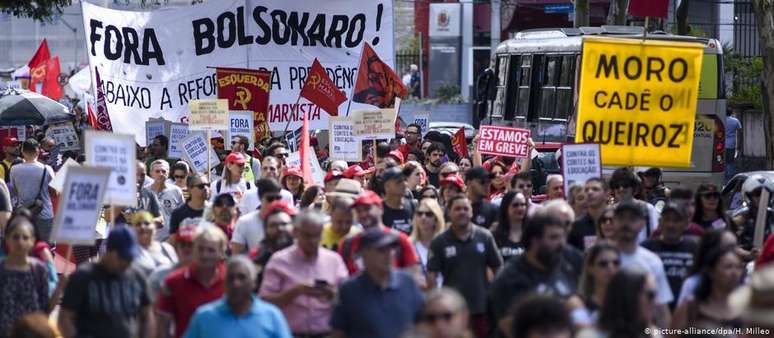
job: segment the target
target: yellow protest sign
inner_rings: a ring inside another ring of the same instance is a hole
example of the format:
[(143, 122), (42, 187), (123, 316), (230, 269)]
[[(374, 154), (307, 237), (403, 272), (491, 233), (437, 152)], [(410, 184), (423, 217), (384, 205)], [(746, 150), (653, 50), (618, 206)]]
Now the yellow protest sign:
[(585, 38), (583, 45), (581, 77), (579, 90), (578, 117), (576, 133), (576, 142), (600, 143), (603, 165), (677, 167), (690, 167), (698, 91), (702, 65), (703, 45), (696, 43), (691, 43), (651, 40), (604, 38)]

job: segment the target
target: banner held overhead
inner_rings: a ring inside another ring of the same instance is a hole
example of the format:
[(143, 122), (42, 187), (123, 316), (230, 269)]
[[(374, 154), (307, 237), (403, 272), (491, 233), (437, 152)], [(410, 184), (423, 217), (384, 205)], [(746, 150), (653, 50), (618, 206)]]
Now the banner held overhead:
[(689, 167), (692, 153), (694, 126), (703, 52), (703, 45), (696, 43), (609, 38), (585, 38), (583, 45), (583, 55), (579, 95), (578, 119), (575, 142), (580, 143), (600, 143), (603, 165), (674, 167)]

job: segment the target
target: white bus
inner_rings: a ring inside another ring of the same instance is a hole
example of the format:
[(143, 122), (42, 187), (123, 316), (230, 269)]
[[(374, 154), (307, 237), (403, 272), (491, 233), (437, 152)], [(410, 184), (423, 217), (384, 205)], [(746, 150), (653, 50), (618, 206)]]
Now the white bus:
[[(481, 124), (504, 125), (531, 129), (538, 149), (543, 151), (557, 149), (564, 143), (574, 140), (582, 46), (585, 36), (600, 36), (642, 39), (642, 28), (625, 26), (603, 26), (597, 27), (529, 30), (517, 33), (513, 38), (499, 44), (491, 60), (491, 71), (484, 73), (477, 82), (480, 102), (487, 102), (479, 106), (487, 110)], [(691, 167), (682, 169), (672, 168), (662, 168), (664, 181), (671, 185), (684, 184), (692, 186), (705, 182), (722, 185), (724, 176), (724, 152), (726, 107), (722, 47), (717, 40), (655, 33), (649, 33), (646, 39), (699, 42), (705, 45), (697, 108)], [(556, 164), (545, 163), (546, 168), (558, 169)], [(610, 172), (612, 168), (604, 170)]]

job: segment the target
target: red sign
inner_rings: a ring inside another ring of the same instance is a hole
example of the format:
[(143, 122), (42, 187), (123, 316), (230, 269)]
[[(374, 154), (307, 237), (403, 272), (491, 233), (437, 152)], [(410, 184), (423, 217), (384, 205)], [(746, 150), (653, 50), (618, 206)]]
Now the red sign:
[(256, 142), (262, 140), (266, 133), (267, 129), (265, 126), (266, 116), (269, 104), (269, 97), (271, 86), (271, 71), (265, 71), (249, 69), (227, 68), (222, 68), (218, 67), (216, 72), (218, 87), (218, 99), (228, 99), (229, 110), (252, 111), (254, 114), (254, 125), (259, 128), (254, 128)]
[(517, 128), (513, 128), (494, 126), (481, 126), (479, 132), (478, 151), (484, 154), (489, 154), (508, 157), (525, 158), (529, 156), (530, 151), (528, 143), (531, 134), (530, 130)]
[(668, 10), (669, 0), (630, 0), (629, 5), (628, 11), (630, 15), (640, 17), (657, 17), (666, 18), (668, 15)]
[(348, 99), (346, 95), (339, 90), (330, 78), (319, 61), (315, 58), (312, 65), (310, 73), (305, 82), (300, 95), (305, 98), (316, 104), (332, 116), (337, 116), (339, 105)]

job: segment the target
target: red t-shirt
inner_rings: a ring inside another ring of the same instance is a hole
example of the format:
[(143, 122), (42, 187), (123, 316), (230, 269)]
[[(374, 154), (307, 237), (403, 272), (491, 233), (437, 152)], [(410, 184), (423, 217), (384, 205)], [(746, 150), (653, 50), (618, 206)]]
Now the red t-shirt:
[[(415, 248), (407, 236), (403, 233), (397, 230), (386, 227), (381, 228), (386, 232), (393, 232), (399, 236), (399, 246), (395, 254), (393, 264), (395, 267), (402, 268), (410, 267), (418, 264), (419, 260)], [(356, 234), (349, 236), (340, 242), (338, 252), (342, 257), (346, 265), (350, 275), (354, 275), (361, 270), (362, 266), (357, 263), (356, 254), (359, 249), (360, 241), (363, 233), (361, 232)]]
[(156, 304), (157, 311), (161, 313), (167, 314), (174, 318), (175, 326), (175, 337), (178, 338), (182, 337), (194, 313), (199, 306), (216, 300), (221, 298), (224, 292), (225, 274), (225, 268), (223, 264), (220, 264), (217, 269), (214, 282), (209, 286), (205, 286), (199, 283), (193, 275), (192, 266), (178, 269), (172, 272), (163, 282), (160, 295)]

